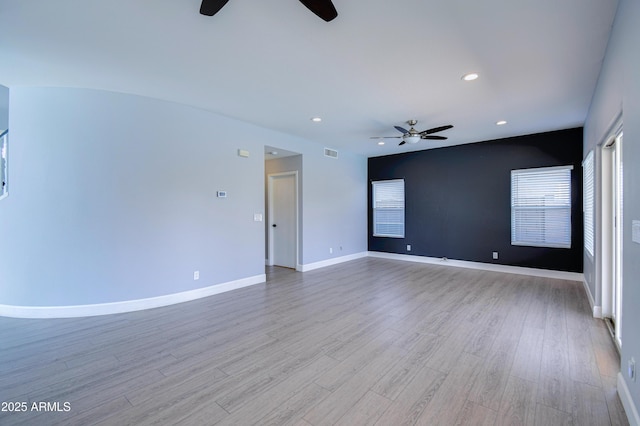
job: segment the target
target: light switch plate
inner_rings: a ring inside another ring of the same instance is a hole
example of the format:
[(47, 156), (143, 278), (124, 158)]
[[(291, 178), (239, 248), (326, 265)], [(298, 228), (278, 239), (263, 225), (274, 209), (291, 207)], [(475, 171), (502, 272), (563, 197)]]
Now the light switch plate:
[(263, 215), (260, 213), (255, 213), (254, 216), (254, 221), (257, 222), (262, 222), (263, 220)]
[(640, 244), (640, 220), (633, 220), (632, 223), (632, 241), (636, 243)]

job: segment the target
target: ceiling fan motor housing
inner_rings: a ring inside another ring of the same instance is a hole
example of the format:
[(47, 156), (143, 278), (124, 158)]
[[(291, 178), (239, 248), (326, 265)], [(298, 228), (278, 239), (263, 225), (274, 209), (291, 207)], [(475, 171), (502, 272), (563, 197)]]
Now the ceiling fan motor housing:
[(408, 143), (413, 144), (415, 144), (421, 140), (421, 136), (419, 132), (415, 130), (413, 126), (417, 125), (417, 120), (412, 119), (407, 121), (407, 124), (409, 124), (410, 128), (408, 132), (403, 135), (403, 140)]

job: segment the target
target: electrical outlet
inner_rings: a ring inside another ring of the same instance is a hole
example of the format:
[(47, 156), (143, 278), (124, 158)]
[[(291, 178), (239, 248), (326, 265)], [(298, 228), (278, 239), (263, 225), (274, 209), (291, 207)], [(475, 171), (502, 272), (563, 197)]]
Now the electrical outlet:
[(406, 249), (407, 251), (411, 251), (412, 248), (410, 244), (407, 244)]
[(195, 280), (199, 280), (199, 271), (194, 271), (193, 275), (193, 279)]
[(493, 259), (496, 260), (498, 259), (498, 253), (499, 252), (495, 251), (493, 253)]
[(632, 357), (628, 362), (628, 378), (635, 382), (636, 380), (636, 370), (635, 359)]
[(329, 253), (332, 254), (333, 252), (333, 248), (329, 248)]

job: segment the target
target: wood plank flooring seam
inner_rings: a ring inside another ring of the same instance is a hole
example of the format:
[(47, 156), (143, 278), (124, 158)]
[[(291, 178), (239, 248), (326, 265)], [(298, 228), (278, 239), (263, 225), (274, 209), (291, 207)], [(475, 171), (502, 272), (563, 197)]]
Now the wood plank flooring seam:
[(0, 353), (0, 395), (28, 400), (68, 398), (74, 408), (68, 413), (27, 413), (23, 416), (0, 413), (0, 424), (44, 424), (119, 425), (136, 424), (322, 426), (332, 424), (374, 424), (378, 426), (426, 424), (531, 424), (545, 426), (567, 424), (629, 425), (615, 387), (620, 361), (604, 324), (592, 316), (582, 283), (546, 278), (365, 258), (305, 273), (267, 266), (267, 283), (180, 304), (152, 310), (90, 318), (54, 320), (23, 320), (0, 318), (0, 342), (9, 342)]

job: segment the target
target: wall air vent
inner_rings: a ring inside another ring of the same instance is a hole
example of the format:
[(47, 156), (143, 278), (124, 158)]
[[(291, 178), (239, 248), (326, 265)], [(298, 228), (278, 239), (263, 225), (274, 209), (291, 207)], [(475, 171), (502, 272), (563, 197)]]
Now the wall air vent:
[(324, 148), (324, 155), (328, 157), (334, 158), (338, 158), (338, 151), (328, 148)]

